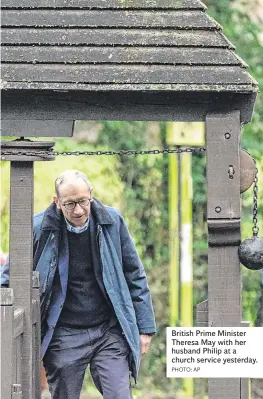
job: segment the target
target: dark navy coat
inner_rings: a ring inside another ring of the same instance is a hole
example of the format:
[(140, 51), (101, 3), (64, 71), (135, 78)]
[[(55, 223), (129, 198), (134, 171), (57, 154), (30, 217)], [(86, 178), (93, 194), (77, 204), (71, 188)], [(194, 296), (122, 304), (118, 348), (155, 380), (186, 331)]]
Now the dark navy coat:
[[(141, 355), (140, 350), (140, 339), (139, 334), (156, 332), (156, 328), (150, 293), (144, 269), (137, 253), (132, 239), (121, 215), (116, 209), (103, 205), (95, 198), (91, 205), (91, 211), (94, 222), (91, 226), (91, 235), (96, 241), (97, 254), (93, 256), (94, 267), (99, 284), (112, 306), (131, 350), (130, 365), (133, 377), (136, 379), (139, 369)], [(63, 213), (56, 208), (56, 204), (52, 203), (50, 207), (34, 216), (34, 270), (38, 270), (40, 277), (40, 286), (42, 347), (41, 352), (43, 357), (50, 342), (66, 297), (69, 261), (69, 253), (66, 228)], [(2, 279), (3, 284), (8, 283), (8, 264), (3, 268)], [(54, 279), (56, 272), (59, 277), (60, 283), (60, 289), (52, 290)]]

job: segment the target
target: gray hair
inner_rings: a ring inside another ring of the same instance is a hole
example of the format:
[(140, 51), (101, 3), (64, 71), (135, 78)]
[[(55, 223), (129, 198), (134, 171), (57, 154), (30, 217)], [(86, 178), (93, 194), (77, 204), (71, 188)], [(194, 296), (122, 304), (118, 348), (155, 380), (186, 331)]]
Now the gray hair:
[(68, 181), (74, 181), (78, 179), (80, 179), (84, 181), (87, 185), (90, 191), (92, 190), (92, 187), (90, 182), (86, 175), (84, 173), (77, 170), (67, 170), (63, 172), (56, 178), (55, 183), (55, 191), (57, 196), (59, 196), (59, 186)]

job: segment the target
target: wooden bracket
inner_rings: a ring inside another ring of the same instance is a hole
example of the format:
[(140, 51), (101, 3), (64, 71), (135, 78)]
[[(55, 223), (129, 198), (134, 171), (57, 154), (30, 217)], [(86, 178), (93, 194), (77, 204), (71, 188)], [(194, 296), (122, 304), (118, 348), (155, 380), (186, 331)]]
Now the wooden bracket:
[(5, 136), (44, 137), (73, 137), (74, 121), (72, 120), (59, 120), (37, 119), (33, 120), (27, 119), (2, 119), (2, 127), (3, 135)]
[(208, 242), (209, 246), (224, 246), (239, 245), (241, 241), (240, 236), (240, 219), (208, 219)]
[[(208, 321), (208, 301), (207, 299), (203, 301), (196, 305), (196, 324), (195, 322), (196, 327), (207, 327), (209, 326)], [(248, 327), (250, 326), (250, 322), (248, 321), (242, 321), (240, 325), (240, 327)]]

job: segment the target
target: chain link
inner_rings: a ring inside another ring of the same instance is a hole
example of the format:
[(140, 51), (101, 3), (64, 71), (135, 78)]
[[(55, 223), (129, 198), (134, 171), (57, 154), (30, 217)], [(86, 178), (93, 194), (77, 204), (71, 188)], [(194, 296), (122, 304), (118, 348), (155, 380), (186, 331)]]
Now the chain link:
[(69, 152), (71, 151), (58, 152), (54, 152), (54, 155), (60, 155), (64, 156), (69, 155), (78, 155), (76, 156), (85, 155), (116, 155), (120, 156), (127, 155), (151, 155), (149, 154), (157, 155), (162, 154), (181, 153), (185, 152), (194, 153), (201, 153), (207, 150), (203, 147), (188, 147), (186, 148), (182, 148), (168, 149), (170, 148), (159, 150), (161, 149), (145, 150), (131, 150), (109, 151), (77, 151)]
[(259, 228), (257, 224), (258, 222), (257, 218), (258, 212), (258, 170), (256, 167), (255, 179), (254, 177), (253, 195), (253, 226), (252, 230), (253, 232), (253, 236), (256, 237), (258, 236)]
[[(61, 152), (57, 151), (51, 151), (43, 152), (44, 154), (52, 156), (60, 156), (58, 155), (67, 156), (81, 156), (85, 155), (89, 156), (98, 155), (96, 156), (105, 155), (116, 155), (120, 156), (127, 155), (151, 155), (149, 154), (157, 155), (161, 154), (184, 153), (202, 153), (206, 151), (206, 148), (202, 147), (181, 147), (172, 149), (168, 148), (164, 149), (142, 150), (131, 150), (109, 151), (104, 151), (100, 150), (94, 151), (65, 151)], [(1, 155), (2, 157), (6, 155), (37, 156), (41, 155), (41, 151), (35, 151), (37, 152), (32, 151), (6, 150), (2, 150)]]

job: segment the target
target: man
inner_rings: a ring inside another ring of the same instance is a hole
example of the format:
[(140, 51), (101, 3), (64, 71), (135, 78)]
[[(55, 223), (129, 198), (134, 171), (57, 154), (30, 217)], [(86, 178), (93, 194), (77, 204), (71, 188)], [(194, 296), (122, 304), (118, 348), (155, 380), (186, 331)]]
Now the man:
[(84, 173), (74, 170), (69, 170), (61, 174), (56, 180), (54, 202), (43, 212), (34, 217), (34, 269), (40, 273), (42, 355), (50, 389), (53, 399), (79, 399), (86, 367), (90, 364), (90, 371), (95, 384), (105, 399), (131, 399), (130, 374), (137, 380), (141, 354), (146, 353), (150, 347), (151, 337), (156, 331), (151, 299), (145, 273), (123, 218), (116, 209), (103, 205), (92, 196), (92, 186)]

